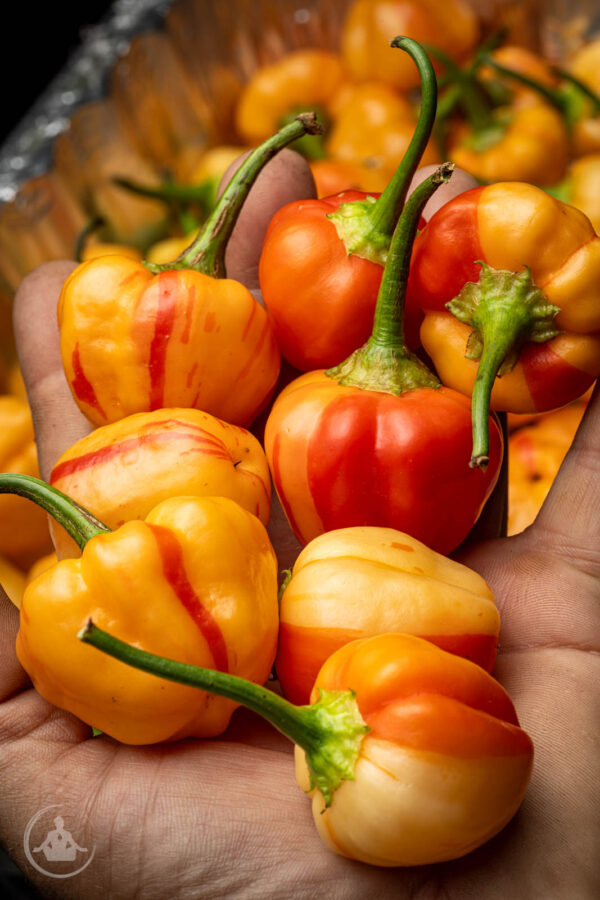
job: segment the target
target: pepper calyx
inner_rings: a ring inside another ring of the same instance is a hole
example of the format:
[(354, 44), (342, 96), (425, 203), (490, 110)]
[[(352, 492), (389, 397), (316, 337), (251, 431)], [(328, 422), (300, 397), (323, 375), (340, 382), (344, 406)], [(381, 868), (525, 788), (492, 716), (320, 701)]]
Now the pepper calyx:
[(306, 725), (317, 732), (318, 738), (308, 750), (304, 747), (310, 780), (310, 790), (318, 789), (323, 797), (326, 808), (330, 806), (334, 792), (344, 780), (353, 780), (356, 763), (364, 737), (371, 730), (363, 720), (353, 691), (332, 691), (318, 688), (318, 700), (313, 704), (303, 708)]
[(525, 342), (532, 341), (538, 343), (546, 342), (560, 333), (553, 322), (561, 308), (550, 303), (543, 292), (533, 280), (528, 266), (520, 273), (494, 269), (483, 261), (477, 260), (482, 270), (478, 282), (467, 282), (457, 296), (446, 304), (446, 308), (460, 321), (473, 327), (465, 354), (466, 358), (477, 360), (481, 358), (485, 343), (493, 339), (497, 341), (496, 332), (504, 333), (509, 328), (511, 339), (496, 374), (500, 377), (514, 367), (521, 347)]
[(553, 321), (561, 309), (550, 303), (543, 292), (533, 281), (529, 267), (520, 272), (497, 270), (480, 260), (481, 271), (479, 281), (466, 283), (460, 293), (445, 306), (458, 320), (472, 327), (466, 346), (465, 358), (480, 361), (472, 392), (473, 444), (471, 467), (485, 468), (489, 459), (489, 420), (490, 400), (495, 378), (504, 375), (514, 367), (524, 344), (528, 342), (542, 343), (550, 340), (560, 333)]
[(335, 226), (337, 233), (345, 248), (348, 255), (354, 255), (383, 266), (385, 265), (390, 241), (389, 235), (382, 232), (372, 230), (370, 213), (377, 199), (368, 195), (364, 200), (352, 201), (340, 205), (335, 212), (330, 213), (326, 216)]
[(378, 391), (393, 394), (398, 396), (405, 392), (422, 388), (440, 388), (440, 382), (419, 358), (405, 347), (383, 345), (371, 339), (340, 364), (327, 370), (325, 374), (335, 380), (341, 385), (347, 385), (366, 390)]

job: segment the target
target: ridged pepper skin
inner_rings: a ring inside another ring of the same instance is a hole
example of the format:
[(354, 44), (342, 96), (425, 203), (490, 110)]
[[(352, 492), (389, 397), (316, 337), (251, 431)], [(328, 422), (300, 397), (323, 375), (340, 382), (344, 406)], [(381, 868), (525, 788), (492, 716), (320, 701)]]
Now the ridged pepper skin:
[(452, 200), (434, 215), (415, 241), (410, 280), (412, 291), (426, 313), (421, 329), (421, 340), (443, 383), (470, 396), (478, 369), (478, 361), (464, 357), (472, 327), (459, 321), (444, 306), (457, 296), (467, 282), (478, 282), (481, 271), (478, 260), (499, 271), (521, 273), (528, 267), (534, 283), (559, 310), (554, 321), (560, 334), (542, 343), (524, 342), (515, 366), (494, 381), (490, 408), (518, 413), (547, 411), (566, 404), (585, 392), (600, 373), (600, 241), (587, 217), (576, 208), (563, 204), (532, 185), (510, 182), (475, 188)]
[(265, 449), (274, 483), (286, 516), (299, 541), (304, 544), (326, 531), (360, 525), (389, 527), (406, 532), (438, 552), (448, 554), (462, 542), (477, 519), (497, 479), (503, 449), (501, 435), (496, 422), (491, 420), (491, 462), (485, 472), (469, 468), (471, 441), (471, 403), (465, 396), (444, 387), (415, 389), (398, 395), (340, 384), (321, 369), (298, 377), (278, 395), (265, 426)]
[(182, 497), (162, 501), (143, 521), (130, 521), (114, 532), (99, 533), (88, 541), (80, 558), (61, 561), (34, 580), (24, 592), (16, 654), (39, 692), (49, 701), (122, 742), (141, 745), (191, 736), (211, 737), (224, 731), (237, 704), (178, 684), (160, 684), (153, 676), (135, 671), (81, 643), (76, 636), (90, 616), (114, 629), (138, 647), (183, 661), (241, 675), (262, 685), (270, 672), (275, 653), (278, 620), (276, 558), (262, 522), (228, 498)]
[(143, 264), (118, 256), (94, 259), (77, 267), (64, 284), (58, 307), (63, 367), (74, 398), (83, 413), (96, 425), (104, 425), (134, 413), (178, 406), (200, 409), (234, 424), (247, 425), (257, 416), (273, 392), (280, 368), (280, 356), (267, 314), (241, 283), (228, 279), (216, 279), (191, 269), (165, 270), (154, 276)]
[(348, 642), (386, 632), (399, 632), (420, 636), (448, 651), (467, 658), (491, 672), (495, 661), (500, 623), (499, 615), (491, 589), (480, 576), (465, 566), (434, 552), (407, 534), (389, 528), (355, 527), (331, 531), (314, 539), (298, 556), (280, 599), (280, 626), (276, 672), (285, 696), (294, 703), (306, 704), (320, 668), (334, 651)]
[[(532, 768), (533, 744), (519, 725), (514, 707), (503, 687), (481, 668), (415, 636), (388, 634), (353, 642), (336, 651), (320, 670), (311, 699), (315, 702), (319, 690), (353, 690), (363, 720), (371, 730), (363, 738), (352, 779), (342, 782), (327, 809), (318, 791), (313, 794), (313, 817), (323, 843), (338, 854), (377, 866), (415, 866), (459, 858), (493, 837), (511, 820), (523, 798)], [(296, 747), (296, 776), (301, 789), (310, 790), (304, 753)]]
[(381, 81), (401, 91), (410, 90), (418, 85), (418, 80), (408, 61), (393, 53), (389, 47), (390, 36), (402, 34), (424, 44), (431, 44), (446, 52), (455, 60), (463, 59), (474, 47), (478, 37), (479, 28), (476, 15), (469, 5), (459, 0), (448, 0), (442, 4), (435, 0), (355, 0), (349, 7), (342, 29), (341, 42), (342, 57), (352, 77), (359, 82), (370, 80)]
[[(49, 482), (91, 512), (106, 525), (113, 529), (132, 519), (142, 519), (163, 499), (180, 496), (221, 496), (230, 498), (255, 515), (267, 526), (270, 512), (270, 476), (265, 454), (258, 440), (247, 430), (227, 423), (199, 410), (174, 408), (136, 414), (97, 429), (73, 445), (59, 458), (50, 475)], [(77, 547), (61, 527), (51, 522), (56, 547), (62, 556), (80, 555)]]
[[(0, 555), (24, 571), (39, 557), (50, 551), (52, 546), (47, 517), (43, 511), (24, 499), (16, 496), (2, 495), (0, 499)], [(1, 395), (0, 400), (0, 468), (5, 472), (12, 472), (39, 477), (38, 459), (30, 410), (26, 400), (12, 395)]]

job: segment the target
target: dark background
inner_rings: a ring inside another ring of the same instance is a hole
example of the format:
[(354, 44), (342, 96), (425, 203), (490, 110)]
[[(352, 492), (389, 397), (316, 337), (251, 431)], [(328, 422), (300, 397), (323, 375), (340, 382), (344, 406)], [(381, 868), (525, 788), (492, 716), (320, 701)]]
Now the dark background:
[(52, 79), (67, 63), (70, 55), (80, 43), (82, 32), (105, 16), (112, 4), (109, 0), (87, 0), (76, 5), (60, 3), (30, 4), (21, 0), (14, 0), (9, 4), (3, 4), (2, 17), (2, 45), (0, 49), (0, 84), (2, 88), (2, 101), (0, 107), (0, 144), (26, 114), (33, 103), (50, 83)]

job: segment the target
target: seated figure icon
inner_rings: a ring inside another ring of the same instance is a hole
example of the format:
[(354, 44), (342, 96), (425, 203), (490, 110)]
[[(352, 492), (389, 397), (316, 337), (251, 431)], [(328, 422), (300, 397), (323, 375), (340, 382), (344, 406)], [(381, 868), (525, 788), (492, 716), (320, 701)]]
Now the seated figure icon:
[(48, 861), (74, 861), (78, 851), (83, 852), (87, 852), (87, 848), (79, 846), (72, 836), (71, 833), (64, 828), (64, 820), (62, 816), (57, 816), (54, 820), (55, 829), (50, 830), (41, 845), (33, 849), (33, 853), (43, 852)]

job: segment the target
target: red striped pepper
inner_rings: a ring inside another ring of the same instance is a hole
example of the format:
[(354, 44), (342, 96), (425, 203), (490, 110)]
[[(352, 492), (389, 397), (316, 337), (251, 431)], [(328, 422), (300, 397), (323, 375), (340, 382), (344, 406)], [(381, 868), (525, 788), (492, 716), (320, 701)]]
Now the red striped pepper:
[(444, 384), (473, 398), (474, 436), (472, 463), (478, 466), (487, 459), (487, 423), (489, 408), (516, 413), (543, 412), (562, 406), (583, 394), (600, 374), (600, 239), (584, 213), (555, 199), (536, 186), (508, 181), (467, 191), (438, 210), (415, 240), (410, 279), (412, 293), (426, 313), (421, 329), (421, 340)]
[(57, 562), (27, 585), (21, 607), (16, 653), (38, 692), (50, 702), (125, 743), (146, 744), (189, 736), (208, 737), (223, 733), (237, 704), (174, 684), (158, 689), (152, 676), (129, 672), (122, 664), (105, 657), (90, 662), (89, 652), (76, 638), (91, 614), (106, 627), (114, 628), (140, 648), (240, 676), (262, 684), (269, 676), (275, 655), (278, 621), (276, 557), (262, 522), (231, 499), (222, 497), (188, 497), (163, 500), (141, 521), (131, 521), (112, 531), (58, 490), (34, 478), (5, 473), (0, 476), (0, 493), (14, 493), (33, 500), (58, 520), (82, 550), (81, 558)]
[(242, 205), (257, 175), (274, 154), (301, 135), (322, 131), (312, 114), (304, 114), (284, 128), (249, 155), (228, 184), (215, 209), (191, 245), (176, 260), (165, 264), (142, 263), (122, 255), (107, 256), (80, 263), (64, 284), (58, 306), (63, 366), (75, 401), (93, 424), (103, 425), (133, 413), (169, 407), (198, 408), (238, 425), (250, 424), (270, 398), (277, 381), (281, 358), (267, 314), (244, 285), (225, 277), (224, 252)]
[(276, 670), (285, 696), (293, 702), (306, 703), (320, 668), (333, 652), (350, 641), (385, 632), (403, 632), (423, 637), (448, 651), (467, 658), (491, 672), (496, 658), (500, 619), (491, 589), (480, 576), (466, 567), (435, 552), (408, 535), (390, 528), (356, 527), (331, 531), (314, 539), (301, 552), (285, 585), (280, 602), (280, 629)]
[[(97, 429), (73, 445), (59, 458), (50, 475), (50, 483), (86, 508), (112, 529), (132, 519), (143, 519), (157, 503), (170, 496), (229, 496), (267, 525), (270, 512), (270, 478), (266, 457), (258, 440), (247, 430), (227, 423), (199, 410), (174, 408), (136, 414)], [(61, 556), (74, 555), (75, 546), (63, 529), (51, 525), (56, 546)]]

